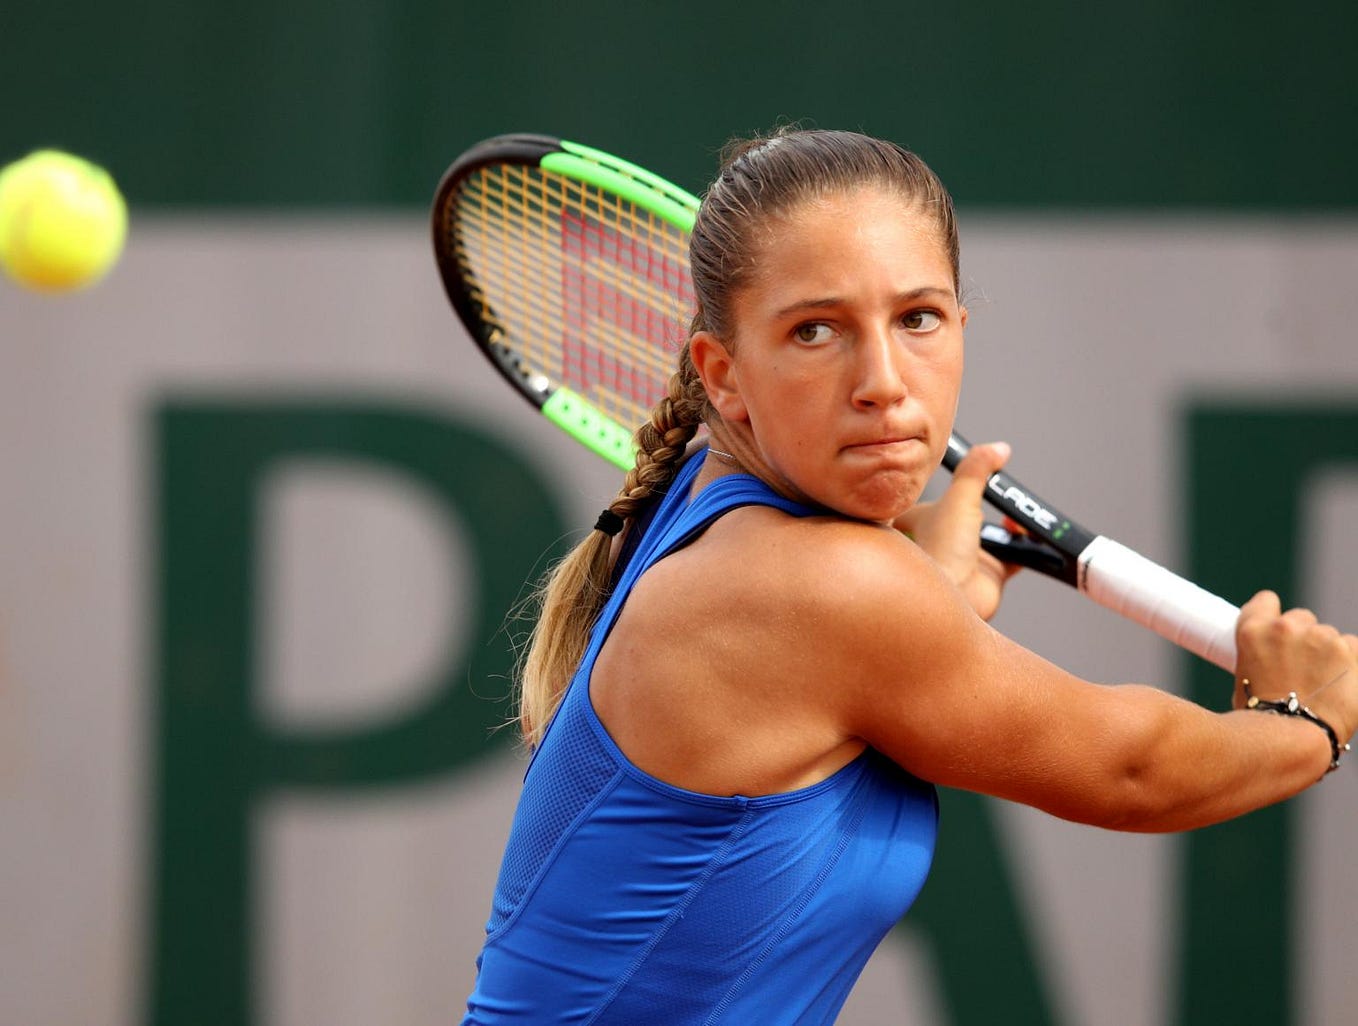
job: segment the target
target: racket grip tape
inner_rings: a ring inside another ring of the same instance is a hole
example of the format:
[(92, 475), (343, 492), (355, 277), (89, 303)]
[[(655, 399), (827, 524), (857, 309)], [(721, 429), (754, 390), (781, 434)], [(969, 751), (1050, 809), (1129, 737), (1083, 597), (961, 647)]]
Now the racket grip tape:
[(1080, 554), (1078, 588), (1095, 602), (1158, 633), (1163, 638), (1234, 674), (1237, 656), (1234, 632), (1240, 609), (1230, 603), (1111, 539), (1099, 536)]

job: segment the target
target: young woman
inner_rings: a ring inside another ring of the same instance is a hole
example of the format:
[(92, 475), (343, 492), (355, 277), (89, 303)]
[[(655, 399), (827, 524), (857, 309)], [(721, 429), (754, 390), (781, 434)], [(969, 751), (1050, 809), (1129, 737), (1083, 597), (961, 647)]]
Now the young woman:
[[(1215, 713), (1148, 686), (1088, 684), (1029, 652), (989, 628), (1008, 571), (977, 548), (982, 486), (1009, 455), (1003, 444), (974, 447), (938, 504), (916, 505), (947, 444), (961, 383), (966, 312), (958, 298), (958, 239), (949, 195), (922, 161), (892, 144), (849, 132), (791, 132), (738, 147), (705, 197), (691, 240), (698, 311), (668, 394), (641, 433), (637, 465), (591, 535), (553, 574), (522, 677), (521, 728), (534, 753), (502, 869), (466, 1023), (831, 1023), (873, 948), (912, 902), (927, 875), (936, 831), (935, 784), (964, 788), (1032, 805), (1067, 819), (1123, 830), (1185, 831), (1290, 797), (1320, 779), (1358, 726), (1358, 641), (1261, 592), (1244, 607), (1238, 630), (1240, 657), (1233, 712)], [(1272, 701), (1294, 691), (1315, 719), (1245, 708), (1249, 694)], [(700, 424), (708, 426), (709, 446), (689, 446)]]

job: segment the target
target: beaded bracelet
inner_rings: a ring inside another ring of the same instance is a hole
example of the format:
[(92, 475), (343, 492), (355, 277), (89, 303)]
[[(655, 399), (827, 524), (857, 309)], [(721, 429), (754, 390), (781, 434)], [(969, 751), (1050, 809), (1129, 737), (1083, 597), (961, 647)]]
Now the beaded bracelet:
[(1327, 734), (1331, 747), (1332, 758), (1326, 773), (1332, 772), (1338, 768), (1343, 754), (1351, 750), (1350, 743), (1341, 744), (1335, 731), (1325, 720), (1300, 703), (1296, 692), (1290, 692), (1285, 700), (1264, 700), (1252, 694), (1249, 678), (1242, 678), (1241, 683), (1246, 699), (1246, 708), (1253, 710), (1272, 712), (1276, 714), (1299, 717), (1317, 725)]

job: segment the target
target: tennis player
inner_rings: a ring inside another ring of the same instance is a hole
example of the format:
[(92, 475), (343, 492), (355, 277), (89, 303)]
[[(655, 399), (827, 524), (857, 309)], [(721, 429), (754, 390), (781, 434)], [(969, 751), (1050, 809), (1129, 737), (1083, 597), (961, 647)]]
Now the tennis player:
[[(1261, 591), (1241, 610), (1233, 710), (1213, 712), (1149, 686), (1090, 684), (1026, 650), (987, 626), (1010, 572), (977, 548), (983, 484), (1009, 457), (1004, 444), (975, 446), (936, 505), (917, 503), (947, 444), (961, 385), (966, 312), (958, 297), (958, 239), (950, 197), (920, 159), (890, 143), (847, 132), (791, 131), (736, 146), (702, 203), (690, 244), (698, 311), (668, 394), (641, 432), (637, 464), (591, 534), (552, 574), (522, 676), (521, 730), (533, 752), (497, 887), (466, 1024), (831, 1024), (870, 953), (916, 898), (930, 867), (937, 827), (936, 784), (1029, 804), (1069, 820), (1125, 831), (1188, 831), (1288, 798), (1324, 778), (1358, 725), (1358, 641)], [(705, 423), (709, 444), (689, 445)]]

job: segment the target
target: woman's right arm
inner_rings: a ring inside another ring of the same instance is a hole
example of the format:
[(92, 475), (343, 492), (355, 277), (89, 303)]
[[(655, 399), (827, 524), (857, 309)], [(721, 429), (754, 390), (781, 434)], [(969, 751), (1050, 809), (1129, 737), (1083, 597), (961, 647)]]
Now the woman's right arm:
[[(955, 586), (910, 542), (877, 532), (829, 546), (822, 579), (836, 593), (820, 605), (830, 616), (820, 624), (817, 662), (826, 684), (826, 701), (846, 732), (859, 736), (923, 779), (1029, 804), (1063, 818), (1121, 830), (1179, 831), (1221, 821), (1292, 796), (1325, 775), (1332, 749), (1323, 729), (1300, 718), (1245, 710), (1238, 681), (1235, 710), (1219, 714), (1150, 686), (1094, 684), (1077, 678), (994, 631), (977, 617)], [(1262, 593), (1243, 608), (1239, 631), (1241, 673), (1261, 699), (1281, 698), (1293, 691), (1347, 741), (1358, 727), (1358, 639), (1317, 623), (1305, 610), (1282, 614), (1272, 593)]]

